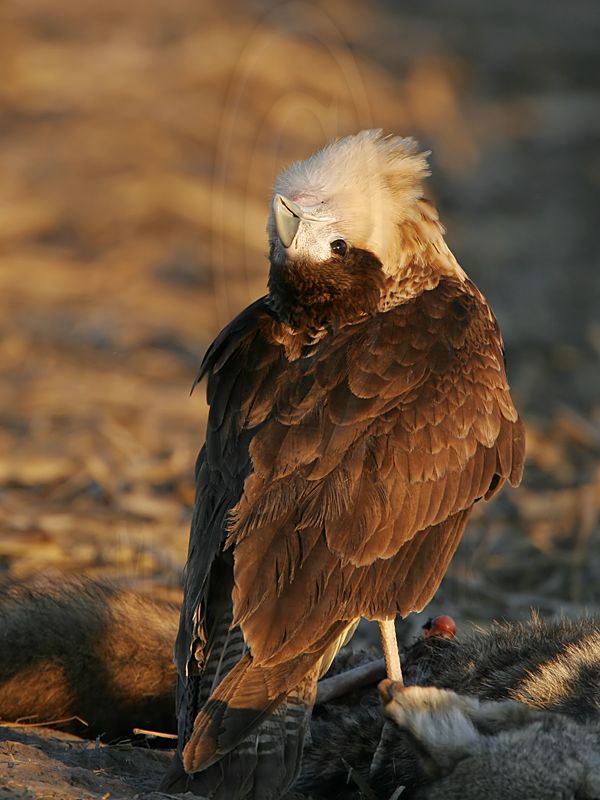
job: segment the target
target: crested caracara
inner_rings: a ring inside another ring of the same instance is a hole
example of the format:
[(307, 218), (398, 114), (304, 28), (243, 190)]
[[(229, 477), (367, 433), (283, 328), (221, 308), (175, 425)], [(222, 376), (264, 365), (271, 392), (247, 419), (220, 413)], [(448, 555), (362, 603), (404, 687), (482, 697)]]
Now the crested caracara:
[(230, 322), (207, 350), (198, 380), (207, 377), (210, 409), (206, 439), (196, 466), (197, 497), (191, 529), (183, 605), (177, 642), (179, 755), (163, 785), (222, 800), (279, 798), (296, 777), (318, 680), (362, 617), (380, 621), (390, 676), (398, 679), (392, 620), (423, 608), (436, 590), (457, 547), (474, 503), (497, 493), (506, 481), (518, 485), (522, 472), (525, 434), (509, 393), (500, 334), (492, 310), (449, 251), (435, 208), (422, 195), (428, 163), (414, 141), (369, 130), (342, 139), (283, 171), (276, 180), (268, 225), (270, 252), (269, 291)]

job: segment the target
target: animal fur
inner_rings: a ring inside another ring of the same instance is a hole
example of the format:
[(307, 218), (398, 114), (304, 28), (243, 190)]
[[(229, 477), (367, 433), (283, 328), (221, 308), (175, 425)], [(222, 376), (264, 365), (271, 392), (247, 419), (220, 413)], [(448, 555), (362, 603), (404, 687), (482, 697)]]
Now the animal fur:
[[(534, 617), (529, 623), (498, 625), (460, 640), (418, 639), (403, 655), (404, 676), (413, 686), (387, 700), (384, 718), (382, 701), (375, 686), (364, 688), (315, 709), (294, 797), (318, 800), (358, 800), (361, 794), (353, 776), (358, 774), (381, 800), (387, 800), (400, 784), (406, 786), (403, 797), (430, 800), (453, 798), (499, 800), (509, 798), (599, 798), (600, 664), (600, 621), (591, 618), (578, 621), (547, 622)], [(173, 709), (175, 674), (170, 652), (178, 621), (175, 605), (153, 601), (147, 596), (101, 582), (44, 582), (0, 589), (0, 719), (44, 722), (78, 715), (90, 725), (84, 730), (75, 722), (62, 725), (80, 734), (130, 738), (133, 726), (168, 732), (176, 730)], [(343, 649), (334, 662), (330, 675), (373, 659), (374, 654)]]
[(589, 618), (548, 622), (534, 616), (528, 624), (496, 624), (487, 632), (476, 632), (462, 641), (436, 638), (418, 640), (403, 655), (403, 674), (410, 687), (386, 702), (385, 713), (394, 723), (385, 724), (379, 708), (380, 699), (374, 688), (315, 710), (298, 788), (316, 799), (358, 800), (361, 796), (357, 785), (349, 776), (349, 765), (372, 789), (378, 798), (387, 800), (400, 785), (407, 786), (402, 798), (487, 800), (565, 798), (598, 798), (600, 777), (600, 620)]
[(177, 606), (108, 583), (66, 580), (61, 582), (40, 581), (27, 585), (6, 584), (0, 588), (0, 719), (38, 723), (77, 717), (88, 724), (85, 729), (77, 719), (60, 726), (79, 735), (102, 736), (105, 741), (131, 737), (133, 726), (171, 732), (175, 726), (174, 703), (175, 669), (172, 659), (173, 642), (177, 631)]

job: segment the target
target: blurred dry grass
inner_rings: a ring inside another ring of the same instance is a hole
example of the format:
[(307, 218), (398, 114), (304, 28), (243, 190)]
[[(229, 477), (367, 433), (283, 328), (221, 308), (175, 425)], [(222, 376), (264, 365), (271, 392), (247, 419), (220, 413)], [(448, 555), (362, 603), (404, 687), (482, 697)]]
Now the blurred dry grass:
[(600, 182), (600, 153), (591, 143), (600, 126), (593, 114), (600, 95), (590, 76), (599, 65), (595, 4), (579, 0), (568, 14), (548, 3), (456, 4), (451, 16), (442, 2), (428, 2), (409, 12), (384, 3), (219, 3), (173, 0), (169, 3), (105, 0), (23, 0), (0, 6), (0, 47), (4, 69), (0, 89), (0, 366), (0, 570), (19, 579), (44, 571), (103, 574), (176, 590), (187, 543), (194, 457), (202, 441), (205, 409), (201, 391), (187, 398), (201, 354), (218, 328), (237, 310), (264, 291), (266, 270), (264, 229), (270, 186), (278, 168), (339, 134), (374, 125), (417, 136), (434, 151), (433, 193), (448, 224), (450, 243), (497, 309), (507, 338), (515, 392), (529, 422), (529, 466), (525, 486), (478, 512), (435, 605), (468, 620), (526, 616), (533, 605), (548, 613), (600, 610), (600, 402), (597, 231), (591, 199)]

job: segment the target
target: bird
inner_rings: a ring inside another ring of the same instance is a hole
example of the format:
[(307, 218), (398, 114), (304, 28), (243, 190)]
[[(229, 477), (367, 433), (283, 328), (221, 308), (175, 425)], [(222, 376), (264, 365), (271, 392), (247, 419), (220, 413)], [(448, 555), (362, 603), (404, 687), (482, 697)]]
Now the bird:
[(303, 161), (294, 162), (276, 177), (268, 221), (269, 262), (268, 293), (247, 307), (220, 332), (205, 354), (196, 383), (206, 379), (209, 411), (205, 441), (195, 466), (196, 498), (192, 519), (179, 630), (176, 641), (178, 753), (161, 787), (165, 791), (188, 791), (217, 800), (271, 800), (283, 796), (297, 775), (317, 683), (363, 617), (379, 622), (389, 678), (401, 678), (393, 621), (423, 608), (434, 594), (459, 543), (473, 504), (496, 494), (506, 482), (516, 486), (522, 478), (525, 431), (509, 393), (501, 334), (490, 306), (450, 252), (436, 208), (423, 194), (429, 156), (414, 140), (373, 129), (340, 138)]

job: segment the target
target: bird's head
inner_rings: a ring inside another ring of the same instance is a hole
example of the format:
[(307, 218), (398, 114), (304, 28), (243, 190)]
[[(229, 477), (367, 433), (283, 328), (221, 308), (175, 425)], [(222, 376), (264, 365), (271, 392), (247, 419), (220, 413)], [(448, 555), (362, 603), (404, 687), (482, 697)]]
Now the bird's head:
[(422, 180), (428, 174), (427, 153), (418, 153), (416, 141), (395, 136), (383, 136), (381, 130), (366, 130), (336, 141), (303, 161), (295, 162), (280, 174), (276, 181), (269, 225), (269, 233), (273, 259), (280, 262), (286, 259), (325, 262), (333, 256), (343, 256), (345, 249), (359, 248), (377, 255), (387, 272), (395, 266), (388, 261), (393, 257), (398, 224), (415, 217), (416, 203), (422, 196)]
[[(276, 180), (268, 227), (271, 267), (269, 286), (281, 312), (294, 304), (295, 311), (287, 316), (293, 321), (309, 308), (316, 313), (316, 324), (327, 323), (328, 310), (357, 305), (356, 313), (369, 313), (386, 304), (386, 296), (405, 281), (415, 263), (426, 266), (426, 262), (450, 255), (434, 208), (423, 199), (422, 182), (429, 173), (426, 153), (419, 152), (415, 140), (393, 136), (384, 136), (381, 130), (366, 130), (334, 142), (304, 161), (295, 162), (281, 173)], [(426, 250), (432, 242), (431, 254)]]

